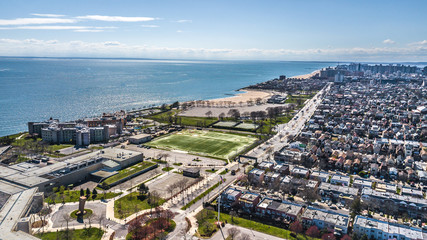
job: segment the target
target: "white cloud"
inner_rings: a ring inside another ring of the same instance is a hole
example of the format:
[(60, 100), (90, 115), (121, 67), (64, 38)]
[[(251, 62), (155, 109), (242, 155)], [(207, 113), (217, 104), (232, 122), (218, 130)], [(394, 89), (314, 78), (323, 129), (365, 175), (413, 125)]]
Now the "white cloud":
[(102, 43), (106, 46), (116, 46), (120, 45), (120, 42), (116, 41), (109, 41)]
[(66, 15), (54, 14), (46, 14), (32, 13), (34, 14), (30, 14), (34, 16), (45, 17), (51, 17), (56, 18), (63, 17)]
[(0, 30), (11, 30), (15, 29), (20, 30), (74, 30), (80, 32), (100, 32), (105, 30), (106, 29), (114, 29), (117, 27), (103, 27), (83, 26), (77, 26), (49, 25), (40, 25), (38, 26), (24, 26), (4, 27), (0, 27)]
[(184, 33), (182, 32), (184, 31), (180, 30), (175, 31), (178, 33)]
[(77, 19), (94, 20), (102, 21), (119, 22), (142, 22), (151, 21), (155, 20), (155, 18), (149, 17), (131, 17), (115, 16), (111, 16), (93, 15), (88, 15), (84, 16), (80, 16), (76, 17)]
[(183, 59), (187, 58), (200, 59), (242, 59), (287, 60), (352, 61), (422, 61), (426, 59), (427, 55), (427, 46), (416, 46), (401, 48), (393, 48), (389, 47), (377, 48), (334, 48), (294, 50), (290, 49), (238, 49), (176, 48), (140, 45), (129, 45), (115, 41), (93, 42), (74, 41), (64, 42), (53, 40), (49, 40), (27, 39), (23, 40), (11, 39), (0, 39), (0, 55), (17, 56), (49, 56), (53, 57), (58, 56), (83, 57), (135, 57)]
[(0, 19), (0, 25), (25, 25), (44, 24), (49, 24), (68, 23), (74, 23), (78, 21), (75, 19), (55, 18), (17, 18), (15, 19)]
[(74, 32), (104, 32), (104, 30), (98, 29), (76, 29), (78, 30), (74, 30)]
[(424, 45), (427, 45), (427, 40), (421, 40), (423, 41), (415, 42), (409, 44), (407, 44), (411, 46), (422, 45), (420, 46)]
[(382, 42), (385, 44), (393, 44), (396, 42), (390, 39), (386, 39)]
[(156, 25), (141, 25), (141, 27), (148, 28), (157, 28), (160, 26)]
[(192, 23), (192, 20), (181, 19), (183, 20), (178, 20), (175, 22), (180, 23)]

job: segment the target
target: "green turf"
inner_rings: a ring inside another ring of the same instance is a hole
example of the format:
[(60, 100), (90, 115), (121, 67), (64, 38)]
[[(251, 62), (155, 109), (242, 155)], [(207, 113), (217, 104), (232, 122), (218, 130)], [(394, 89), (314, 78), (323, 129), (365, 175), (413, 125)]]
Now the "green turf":
[[(234, 217), (232, 222), (230, 214), (221, 213), (220, 221), (226, 221), (230, 224), (239, 226), (256, 231), (264, 233), (285, 239), (300, 240), (314, 240), (318, 238), (313, 238), (306, 236), (302, 234), (298, 234), (296, 238), (291, 236), (291, 231), (286, 229), (280, 228), (262, 223), (238, 217)], [(213, 224), (216, 220), (215, 217), (217, 216), (216, 212), (209, 210), (204, 209), (197, 214), (196, 218), (203, 222), (207, 221)], [(203, 226), (205, 225), (199, 223), (199, 227), (198, 230), (201, 235), (208, 235)], [(200, 216), (204, 216), (203, 218)]]
[(139, 211), (146, 209), (154, 208), (158, 206), (164, 204), (165, 200), (161, 198), (159, 198), (156, 205), (150, 205), (148, 202), (148, 198), (144, 199), (146, 200), (141, 200), (138, 198), (139, 194), (138, 192), (133, 192), (121, 198), (120, 198), (114, 202), (114, 216), (117, 218), (123, 219)]
[(110, 185), (118, 181), (131, 175), (141, 171), (145, 169), (154, 165), (156, 163), (144, 161), (131, 166), (119, 171), (119, 173), (108, 178), (104, 181), (106, 184)]
[[(56, 197), (49, 196), (44, 199), (45, 202), (49, 203), (53, 203), (53, 198), (55, 201), (55, 203), (70, 202), (78, 202), (80, 197), (80, 191), (76, 190), (76, 191), (65, 190), (62, 194), (59, 191), (55, 193)], [(93, 199), (93, 195), (92, 194), (88, 200), (88, 201), (97, 200), (101, 200), (102, 198), (107, 199), (109, 199), (117, 196), (121, 194), (122, 193), (107, 192), (106, 191), (105, 196), (101, 189), (97, 194), (95, 199)]]
[(256, 141), (256, 138), (229, 133), (195, 130), (184, 130), (152, 141), (146, 144), (146, 145), (163, 149), (176, 150), (184, 151), (195, 154), (213, 157), (223, 159), (227, 159), (241, 151), (246, 147)]
[[(196, 117), (178, 116), (176, 119), (176, 124), (182, 125), (185, 126), (190, 126), (205, 127), (217, 121), (217, 119), (215, 118), (200, 117)], [(179, 110), (173, 110), (169, 111), (145, 117), (148, 119), (151, 119), (161, 123), (165, 123), (169, 124), (175, 122), (174, 118), (175, 114), (179, 114)]]
[[(85, 219), (92, 215), (93, 213), (94, 212), (90, 209), (86, 209), (85, 207), (84, 211), (87, 212), (83, 215), (83, 219)], [(77, 219), (79, 216), (78, 217), (77, 212), (79, 212), (78, 208), (77, 210), (73, 211), (70, 215), (72, 218)]]
[[(82, 239), (87, 240), (99, 240), (101, 239), (104, 232), (100, 228), (92, 228), (73, 230), (69, 230), (69, 236), (72, 236), (68, 239), (74, 239), (78, 240)], [(36, 234), (35, 236), (44, 240), (66, 239), (67, 234), (66, 236), (65, 230), (63, 231), (56, 232), (51, 232)]]

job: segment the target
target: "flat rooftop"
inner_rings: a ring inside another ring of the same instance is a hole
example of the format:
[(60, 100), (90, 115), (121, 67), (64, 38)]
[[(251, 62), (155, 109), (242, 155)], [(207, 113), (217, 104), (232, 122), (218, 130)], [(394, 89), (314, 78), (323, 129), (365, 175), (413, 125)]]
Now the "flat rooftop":
[(50, 165), (42, 166), (38, 164), (27, 163), (27, 162), (18, 164), (11, 166), (0, 166), (0, 180), (4, 180), (28, 187), (33, 187), (45, 182), (50, 181), (50, 179), (58, 177), (73, 171), (72, 169), (76, 170), (83, 166), (90, 165), (96, 162), (100, 162), (109, 159), (118, 162), (126, 161), (130, 158), (137, 156), (142, 156), (142, 153), (128, 150), (111, 148), (101, 150), (68, 159), (61, 162), (56, 162)]
[(10, 240), (35, 239), (39, 239), (20, 231), (18, 232), (14, 231), (16, 224), (25, 213), (31, 203), (33, 195), (37, 192), (37, 188), (33, 188), (17, 193), (11, 196), (3, 207), (0, 211), (0, 226), (1, 238)]

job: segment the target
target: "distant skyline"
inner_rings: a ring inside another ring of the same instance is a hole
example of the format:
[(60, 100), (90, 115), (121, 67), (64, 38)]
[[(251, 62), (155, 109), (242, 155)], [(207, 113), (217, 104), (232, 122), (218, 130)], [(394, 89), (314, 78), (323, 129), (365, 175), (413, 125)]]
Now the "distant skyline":
[(371, 62), (427, 61), (427, 29), (424, 25), (427, 21), (427, 1), (418, 0), (410, 1), (346, 1), (331, 0), (283, 1), (222, 0), (210, 1), (115, 1), (111, 0), (101, 1), (26, 1), (0, 1), (0, 56), (74, 57), (153, 58), (184, 59), (273, 60), (354, 61)]

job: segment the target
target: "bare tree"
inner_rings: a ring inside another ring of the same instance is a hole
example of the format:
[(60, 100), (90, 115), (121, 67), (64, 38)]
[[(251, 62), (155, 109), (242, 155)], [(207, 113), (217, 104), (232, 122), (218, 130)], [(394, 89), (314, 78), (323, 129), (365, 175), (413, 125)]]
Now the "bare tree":
[(234, 217), (238, 216), (236, 215), (238, 214), (234, 211), (230, 211), (230, 213), (229, 213), (231, 217), (231, 222), (234, 223)]
[(251, 239), (250, 235), (246, 234), (245, 232), (243, 235), (242, 233), (239, 239), (242, 240), (251, 240)]
[(212, 116), (212, 111), (209, 111), (204, 114), (209, 118)]
[(169, 191), (171, 198), (173, 194), (176, 188), (177, 188), (176, 183), (172, 183), (174, 184), (170, 184), (167, 188), (168, 193)]
[(220, 113), (218, 117), (219, 117), (220, 120), (224, 119), (225, 115), (225, 113)]
[(231, 228), (227, 230), (229, 231), (227, 231), (232, 240), (240, 234), (240, 230), (234, 227)]
[(94, 215), (96, 216), (95, 220), (98, 222), (99, 226), (99, 227), (102, 231), (102, 223), (104, 219), (104, 217), (100, 214), (98, 215)]
[(69, 234), (69, 223), (72, 219), (72, 218), (69, 214), (65, 213), (62, 216), (64, 220), (65, 222), (66, 220), (66, 239), (69, 239), (70, 235)]
[(96, 219), (97, 217), (97, 215), (95, 214), (91, 214), (87, 216), (87, 218), (89, 225), (89, 230), (91, 228), (91, 224), (92, 220)]

